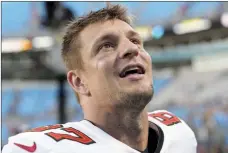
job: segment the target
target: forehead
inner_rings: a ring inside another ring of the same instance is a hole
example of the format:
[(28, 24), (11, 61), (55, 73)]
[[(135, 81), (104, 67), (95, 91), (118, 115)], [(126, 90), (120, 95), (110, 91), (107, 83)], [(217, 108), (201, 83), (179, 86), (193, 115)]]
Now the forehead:
[(81, 42), (83, 45), (83, 47), (89, 46), (93, 44), (97, 39), (98, 38), (107, 33), (113, 33), (117, 34), (126, 33), (130, 31), (134, 31), (134, 29), (127, 23), (123, 21), (117, 19), (115, 20), (107, 20), (109, 21), (95, 23), (88, 26), (80, 33), (80, 38)]

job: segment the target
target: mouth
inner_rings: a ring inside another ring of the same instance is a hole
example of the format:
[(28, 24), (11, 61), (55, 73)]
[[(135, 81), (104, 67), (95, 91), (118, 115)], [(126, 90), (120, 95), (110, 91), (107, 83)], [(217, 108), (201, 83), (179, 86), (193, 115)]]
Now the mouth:
[(131, 75), (141, 75), (145, 74), (145, 69), (142, 65), (138, 64), (133, 64), (135, 65), (129, 65), (124, 68), (119, 74), (119, 77), (124, 78)]

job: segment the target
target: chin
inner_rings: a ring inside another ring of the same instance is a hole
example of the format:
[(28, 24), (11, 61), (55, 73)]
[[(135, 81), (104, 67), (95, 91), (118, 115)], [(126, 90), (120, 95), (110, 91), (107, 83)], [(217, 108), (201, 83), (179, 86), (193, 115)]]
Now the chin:
[(147, 105), (151, 100), (153, 96), (153, 89), (151, 88), (147, 90), (140, 89), (142, 90), (137, 89), (129, 91), (122, 92), (121, 97), (119, 97), (120, 103), (117, 105), (122, 105), (123, 107), (127, 109), (137, 111), (135, 112), (140, 112), (145, 109), (145, 108)]
[(125, 91), (126, 94), (131, 95), (134, 97), (134, 95), (138, 96), (143, 97), (144, 95), (148, 97), (148, 96), (152, 98), (154, 93), (153, 85), (148, 85), (148, 84), (146, 85), (140, 85), (142, 86), (138, 85), (133, 85), (129, 88), (126, 90)]
[(149, 83), (145, 81), (138, 83), (134, 83), (136, 84), (132, 83), (130, 86), (130, 88), (134, 91), (143, 92), (141, 93), (146, 92), (151, 92), (149, 91), (153, 90), (153, 86), (151, 82)]
[(153, 87), (150, 83), (150, 86), (147, 82), (147, 84), (135, 86), (136, 85), (127, 86), (120, 88), (118, 91), (117, 101), (116, 106), (120, 106), (125, 108), (140, 112), (145, 109), (146, 105), (150, 102), (153, 96)]

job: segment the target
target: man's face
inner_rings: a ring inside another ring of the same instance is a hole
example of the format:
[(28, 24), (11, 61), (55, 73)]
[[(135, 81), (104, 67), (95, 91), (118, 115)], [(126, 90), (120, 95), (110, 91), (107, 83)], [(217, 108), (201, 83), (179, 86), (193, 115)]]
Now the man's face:
[(148, 103), (152, 97), (153, 93), (152, 78), (152, 64), (151, 58), (148, 53), (144, 50), (142, 41), (138, 33), (136, 33), (132, 27), (126, 23), (120, 20), (111, 20), (113, 21), (108, 21), (92, 24), (87, 27), (81, 32), (80, 37), (81, 42), (82, 46), (81, 53), (82, 59), (84, 63), (84, 75), (86, 79), (86, 83), (93, 99), (97, 103), (103, 106), (110, 105), (114, 105), (123, 101), (131, 100), (128, 98), (138, 99), (136, 98), (143, 99), (146, 95)]

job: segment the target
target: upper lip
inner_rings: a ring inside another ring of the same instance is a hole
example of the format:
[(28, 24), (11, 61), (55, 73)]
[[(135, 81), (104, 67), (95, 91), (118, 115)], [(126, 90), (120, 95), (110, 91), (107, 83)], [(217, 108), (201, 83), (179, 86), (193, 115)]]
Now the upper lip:
[(135, 68), (136, 67), (140, 69), (141, 69), (143, 74), (145, 73), (145, 68), (142, 64), (138, 63), (134, 64), (130, 64), (126, 66), (120, 71), (119, 76), (122, 77), (123, 77), (124, 73), (131, 68)]

